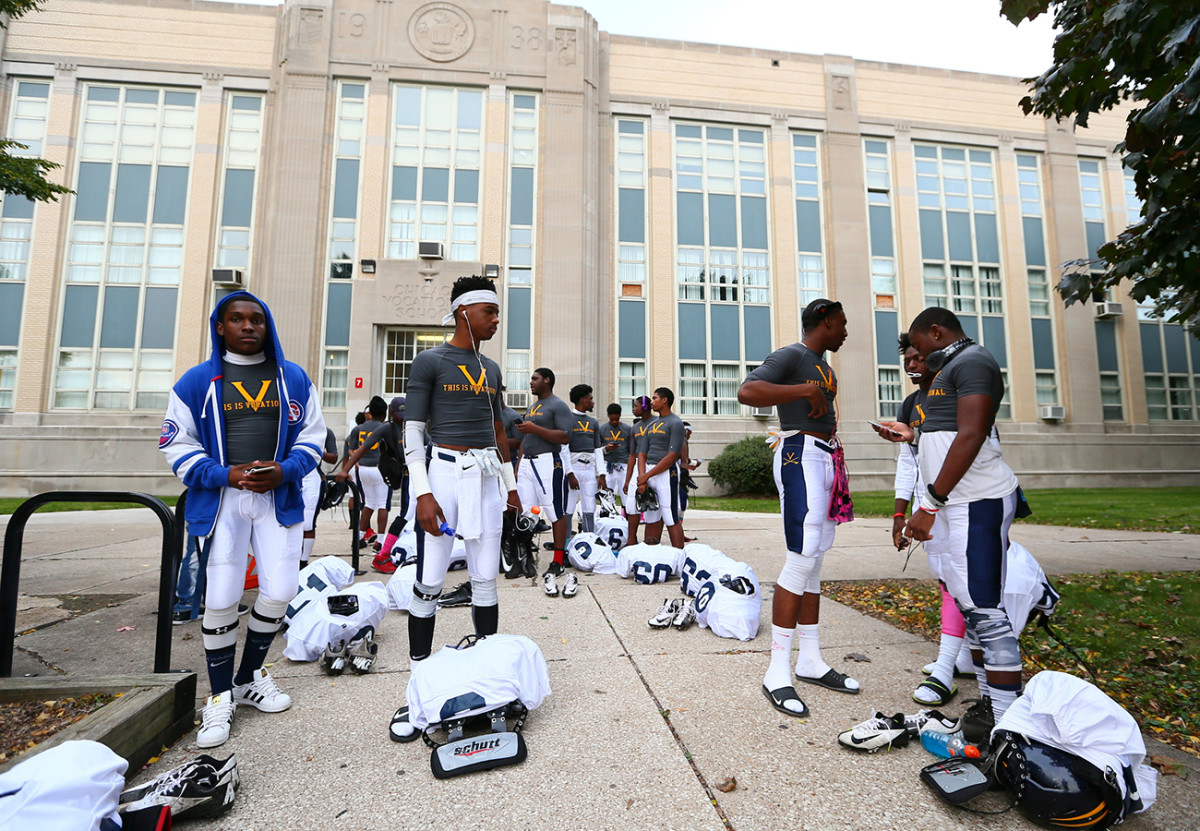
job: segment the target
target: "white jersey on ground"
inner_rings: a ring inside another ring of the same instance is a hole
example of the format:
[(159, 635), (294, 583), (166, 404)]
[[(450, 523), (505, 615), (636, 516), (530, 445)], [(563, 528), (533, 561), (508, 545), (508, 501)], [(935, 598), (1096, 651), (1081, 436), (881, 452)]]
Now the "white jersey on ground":
[(680, 575), (681, 589), (685, 594), (695, 597), (701, 585), (710, 577), (719, 578), (726, 575), (746, 577), (754, 586), (754, 592), (759, 593), (759, 583), (753, 570), (748, 564), (733, 559), (713, 547), (700, 543), (690, 543), (684, 546)]
[(417, 544), (415, 528), (415, 523), (408, 523), (397, 539), (390, 554), (393, 562), (398, 565), (415, 562), (417, 557)]
[(668, 545), (649, 545), (641, 543), (621, 549), (616, 558), (616, 573), (623, 578), (633, 577), (636, 582), (642, 584), (652, 584), (665, 582), (671, 578), (678, 575), (683, 557), (683, 551)]
[(601, 539), (614, 551), (618, 549), (625, 544), (628, 534), (628, 520), (622, 517), (597, 518), (595, 534)]
[[(24, 759), (0, 775), (0, 827), (10, 829), (97, 829), (104, 819), (120, 822), (117, 813), (119, 797), (126, 784), (127, 761), (100, 742), (88, 740), (67, 741)], [(128, 775), (132, 781), (137, 771)]]
[(297, 593), (290, 602), (285, 613), (285, 620), (290, 624), (297, 611), (318, 599), (352, 584), (354, 580), (354, 570), (352, 566), (336, 557), (328, 556), (313, 561), (299, 572), (299, 585)]
[(551, 692), (546, 662), (538, 646), (526, 636), (495, 634), (460, 649), (447, 645), (428, 658), (414, 664), (406, 691), (410, 722), (418, 730), (466, 715), (485, 713), (519, 699), (529, 710), (536, 709)]
[(568, 541), (566, 551), (571, 565), (581, 571), (602, 574), (613, 574), (616, 570), (616, 557), (609, 546), (599, 537), (593, 533), (584, 532), (577, 534)]
[(1014, 633), (1019, 634), (1025, 626), (1034, 605), (1042, 598), (1047, 580), (1045, 573), (1031, 553), (1018, 543), (1010, 540), (1005, 565), (1005, 575), (1003, 591), (1003, 600), (1004, 608), (1011, 622)]
[(715, 577), (711, 577), (700, 586), (696, 596), (697, 623), (702, 627), (710, 629), (717, 636), (747, 641), (753, 639), (758, 633), (762, 609), (762, 597), (755, 582), (752, 594), (743, 594), (729, 589)]
[[(388, 597), (384, 585), (378, 581), (357, 584), (340, 590), (331, 589), (295, 612), (285, 634), (287, 644), (284, 650), (284, 656), (294, 661), (314, 661), (321, 657), (327, 645), (340, 640), (348, 642), (362, 636), (363, 631), (369, 627), (377, 633), (388, 610)], [(355, 614), (347, 616), (330, 613), (327, 602), (330, 595), (357, 595), (359, 608)]]
[(416, 563), (412, 562), (402, 566), (393, 573), (386, 586), (389, 609), (399, 611), (408, 611), (413, 597), (413, 588), (416, 579), (417, 567)]

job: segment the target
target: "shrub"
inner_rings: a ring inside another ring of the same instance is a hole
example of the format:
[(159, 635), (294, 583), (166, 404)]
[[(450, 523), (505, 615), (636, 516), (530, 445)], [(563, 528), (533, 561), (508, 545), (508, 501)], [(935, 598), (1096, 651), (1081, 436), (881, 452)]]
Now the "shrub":
[(709, 465), (709, 474), (713, 481), (728, 493), (772, 495), (777, 494), (773, 473), (773, 452), (761, 436), (755, 435), (746, 437), (727, 446)]

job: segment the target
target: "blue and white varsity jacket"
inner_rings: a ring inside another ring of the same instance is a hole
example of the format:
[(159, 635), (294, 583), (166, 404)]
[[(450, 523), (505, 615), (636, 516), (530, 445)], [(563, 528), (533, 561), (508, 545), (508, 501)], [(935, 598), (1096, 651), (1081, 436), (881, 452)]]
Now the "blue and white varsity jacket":
[(269, 307), (258, 298), (245, 291), (234, 292), (221, 299), (209, 318), (213, 352), (211, 358), (187, 371), (173, 387), (158, 445), (174, 471), (188, 489), (185, 511), (190, 533), (199, 536), (210, 536), (228, 482), (229, 468), (226, 459), (222, 377), (224, 344), (216, 329), (224, 305), (235, 300), (250, 300), (262, 306), (267, 322), (264, 351), (274, 356), (278, 369), (278, 386), (281, 406), (275, 459), (281, 466), (284, 481), (273, 491), (276, 516), (281, 525), (288, 526), (304, 520), (301, 479), (318, 465), (327, 434), (314, 385), (301, 367), (285, 360)]

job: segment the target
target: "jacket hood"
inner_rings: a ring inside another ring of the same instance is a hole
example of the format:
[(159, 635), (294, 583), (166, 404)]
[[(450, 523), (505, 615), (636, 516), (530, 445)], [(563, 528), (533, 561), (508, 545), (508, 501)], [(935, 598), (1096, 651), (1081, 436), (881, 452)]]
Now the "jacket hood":
[(221, 318), (223, 309), (228, 303), (239, 300), (251, 301), (258, 304), (263, 310), (266, 320), (266, 334), (264, 342), (264, 353), (273, 357), (276, 364), (282, 366), (284, 361), (283, 350), (276, 333), (272, 314), (266, 303), (247, 291), (239, 290), (231, 293), (220, 299), (210, 316), (210, 331), (213, 350), (212, 359), (219, 364), (226, 350), (224, 340), (217, 332), (217, 325)]

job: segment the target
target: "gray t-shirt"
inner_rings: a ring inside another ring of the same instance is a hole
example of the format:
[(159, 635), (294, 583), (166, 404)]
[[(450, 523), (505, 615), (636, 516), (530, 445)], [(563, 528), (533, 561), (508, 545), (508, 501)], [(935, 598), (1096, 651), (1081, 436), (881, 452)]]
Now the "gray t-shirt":
[(972, 343), (953, 356), (948, 364), (936, 375), (923, 405), (925, 417), (921, 427), (922, 433), (945, 431), (957, 431), (957, 400), (961, 397), (977, 394), (987, 394), (992, 398), (988, 424), (989, 428), (994, 425), (995, 417), (1003, 398), (1004, 388), (1000, 367), (994, 357), (982, 346)]
[[(538, 426), (552, 430), (561, 430), (567, 433), (569, 437), (573, 421), (569, 406), (558, 397), (552, 395), (534, 402), (525, 415), (524, 419)], [(538, 434), (523, 434), (522, 452), (525, 457), (531, 457), (547, 452), (558, 453), (562, 445), (547, 441)]]
[(788, 385), (809, 383), (818, 386), (825, 394), (829, 407), (828, 412), (819, 419), (812, 419), (810, 403), (804, 399), (776, 404), (782, 430), (796, 430), (831, 434), (836, 429), (836, 416), (834, 405), (837, 389), (837, 382), (833, 370), (823, 357), (801, 343), (795, 343), (773, 351), (761, 365), (746, 376), (747, 381), (758, 380), (781, 385)]
[(226, 461), (231, 466), (243, 464), (253, 461), (274, 459), (280, 424), (280, 400), (277, 381), (278, 375), (276, 363), (270, 359), (257, 364), (245, 365), (225, 361), (223, 365), (222, 382), (223, 415), (226, 437)]
[[(632, 434), (632, 429), (629, 425), (619, 421), (616, 425), (605, 423), (601, 429), (602, 444), (605, 445), (605, 462), (616, 464), (625, 464), (629, 458)], [(608, 444), (616, 444), (616, 449), (607, 449)]]
[(518, 439), (523, 437), (517, 428), (521, 418), (519, 413), (509, 406), (505, 405), (501, 413), (501, 418), (504, 428), (506, 436), (511, 439)]
[(499, 391), (502, 381), (500, 368), (493, 359), (447, 343), (418, 353), (411, 364), (406, 399), (405, 420), (425, 423), (432, 443), (480, 448), (493, 446), (496, 440), (494, 422), (501, 419), (503, 404)]
[(685, 436), (685, 430), (682, 419), (673, 412), (665, 416), (657, 417), (646, 424), (645, 448), (647, 469), (656, 465), (670, 453), (681, 453)]
[(377, 439), (369, 439), (373, 432), (387, 423), (369, 419), (362, 424), (358, 426), (352, 435), (354, 439), (351, 453), (367, 443), (368, 448), (360, 458), (358, 464), (364, 467), (378, 467), (380, 458), (380, 451)]
[(382, 454), (385, 445), (391, 453), (393, 458), (404, 459), (403, 442), (403, 422), (396, 422), (389, 420), (382, 422), (368, 421), (363, 426), (372, 426), (370, 432), (365, 436), (363, 441), (373, 446), (377, 459)]
[[(338, 444), (336, 436), (332, 428), (327, 427), (327, 433), (324, 448), (324, 452), (329, 454), (338, 455)], [(323, 472), (322, 462), (323, 458), (318, 464), (318, 472)]]
[(593, 453), (601, 447), (601, 437), (598, 419), (584, 414), (573, 411), (571, 415), (572, 419), (572, 426), (568, 432), (569, 440), (569, 453)]

